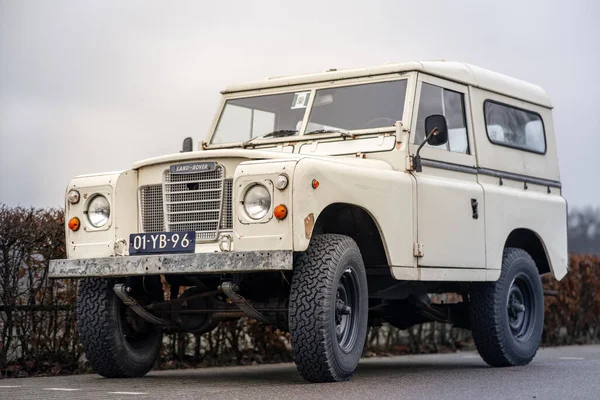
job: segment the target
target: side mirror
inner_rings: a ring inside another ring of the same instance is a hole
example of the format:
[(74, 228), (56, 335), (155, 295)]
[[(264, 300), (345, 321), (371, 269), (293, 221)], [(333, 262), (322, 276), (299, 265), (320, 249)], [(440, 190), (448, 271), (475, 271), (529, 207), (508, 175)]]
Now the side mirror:
[[(447, 143), (448, 139), (448, 133), (447, 122), (445, 116), (441, 115), (429, 115), (425, 120), (425, 132), (428, 133), (427, 139), (427, 143), (432, 146), (438, 146)], [(438, 131), (432, 135), (430, 134), (436, 130)]]
[(192, 152), (193, 150), (193, 141), (192, 137), (186, 137), (183, 141), (182, 148), (181, 152)]
[(413, 158), (413, 167), (416, 172), (422, 172), (422, 166), (420, 152), (423, 146), (427, 143), (432, 146), (438, 146), (447, 143), (448, 139), (448, 131), (446, 118), (442, 115), (430, 115), (425, 120), (425, 131), (427, 136), (419, 146), (415, 155)]

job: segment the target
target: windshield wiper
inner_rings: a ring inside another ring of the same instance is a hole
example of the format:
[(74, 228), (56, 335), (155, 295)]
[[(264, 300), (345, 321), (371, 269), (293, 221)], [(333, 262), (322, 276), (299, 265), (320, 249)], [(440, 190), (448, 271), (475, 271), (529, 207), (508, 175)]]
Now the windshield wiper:
[(275, 137), (275, 138), (279, 137), (283, 137), (295, 135), (298, 131), (296, 130), (289, 130), (281, 129), (283, 130), (278, 130), (259, 136), (250, 139), (242, 143), (242, 148), (243, 148), (247, 147), (250, 143), (257, 139), (262, 138)]
[(319, 130), (314, 130), (306, 133), (306, 135), (314, 134), (329, 133), (338, 133), (343, 137), (348, 137), (352, 135), (349, 132), (338, 129), (317, 129)]

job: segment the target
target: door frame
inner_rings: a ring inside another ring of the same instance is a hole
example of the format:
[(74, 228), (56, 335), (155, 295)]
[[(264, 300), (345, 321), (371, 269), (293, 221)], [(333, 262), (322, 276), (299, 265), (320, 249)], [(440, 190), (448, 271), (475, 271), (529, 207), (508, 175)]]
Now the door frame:
[[(473, 178), (466, 178), (465, 183), (468, 181), (480, 187), (477, 177), (478, 175), (474, 133), (469, 95), (469, 86), (460, 84), (435, 77), (419, 73), (416, 88), (411, 125), (411, 131), (409, 149), (410, 154), (415, 154), (419, 144), (413, 144), (416, 134), (416, 128), (419, 117), (418, 112), (420, 100), (422, 85), (426, 83), (463, 94), (465, 126), (466, 125), (469, 154), (454, 152), (447, 150), (424, 146), (421, 150), (421, 155), (424, 167), (434, 169), (423, 173), (429, 176), (436, 176), (443, 179), (450, 178), (458, 173), (467, 174)], [(481, 271), (484, 281), (486, 268), (485, 251), (485, 239), (484, 242), (484, 253), (481, 265), (466, 267), (460, 265), (446, 266), (421, 264), (422, 257), (417, 258), (417, 265), (421, 273), (425, 270), (442, 268), (447, 271)], [(413, 216), (416, 230), (415, 242), (428, 247), (428, 243), (421, 243), (422, 237), (420, 230), (421, 221), (420, 213), (424, 210), (420, 210), (419, 191), (419, 172), (413, 171), (412, 173), (415, 178), (416, 186), (416, 192), (415, 207)], [(485, 208), (483, 191), (481, 187), (481, 196), (477, 196), (480, 219), (485, 233), (484, 212)], [(464, 207), (469, 207), (466, 202)]]
[(418, 118), (418, 111), (420, 100), (422, 84), (427, 83), (457, 92), (463, 94), (465, 116), (469, 149), (469, 154), (458, 153), (424, 146), (421, 150), (420, 154), (424, 161), (430, 160), (436, 162), (460, 165), (468, 167), (476, 168), (476, 153), (470, 102), (469, 95), (469, 87), (455, 82), (420, 73), (418, 73), (414, 104), (413, 105), (409, 144), (408, 148), (410, 154), (414, 155), (420, 143), (414, 143)]

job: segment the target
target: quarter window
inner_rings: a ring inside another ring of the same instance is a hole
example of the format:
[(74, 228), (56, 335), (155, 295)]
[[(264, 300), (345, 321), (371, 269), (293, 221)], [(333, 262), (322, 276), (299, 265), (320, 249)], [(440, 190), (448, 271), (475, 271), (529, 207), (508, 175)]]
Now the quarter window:
[(546, 153), (546, 145), (544, 127), (540, 114), (488, 100), (484, 104), (484, 112), (488, 137), (491, 142), (497, 144), (542, 154)]
[(469, 154), (469, 149), (465, 114), (464, 99), (463, 94), (433, 85), (426, 83), (422, 83), (421, 92), (417, 116), (417, 124), (414, 144), (420, 144), (426, 136), (425, 129), (425, 119), (431, 115), (445, 115), (448, 127), (448, 142), (440, 146), (427, 146), (459, 153)]

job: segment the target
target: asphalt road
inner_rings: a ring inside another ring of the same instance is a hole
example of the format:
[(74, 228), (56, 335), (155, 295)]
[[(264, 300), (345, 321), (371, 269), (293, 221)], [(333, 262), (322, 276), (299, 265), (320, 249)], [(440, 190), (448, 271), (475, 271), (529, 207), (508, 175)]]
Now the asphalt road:
[(298, 377), (293, 364), (198, 369), (153, 372), (143, 378), (123, 380), (105, 379), (95, 375), (37, 378), (10, 379), (0, 380), (0, 399), (248, 399), (320, 399), (329, 398), (364, 399), (497, 399), (600, 399), (600, 345), (541, 349), (530, 366), (498, 369), (487, 367), (476, 353), (462, 353), (363, 359), (351, 382), (330, 384), (307, 384)]

